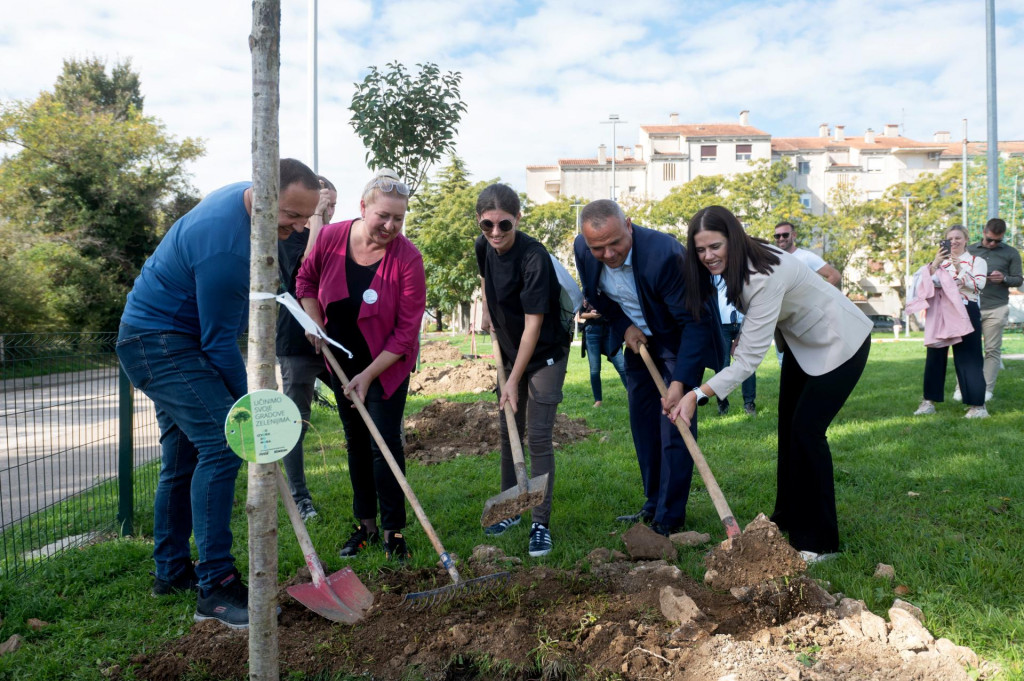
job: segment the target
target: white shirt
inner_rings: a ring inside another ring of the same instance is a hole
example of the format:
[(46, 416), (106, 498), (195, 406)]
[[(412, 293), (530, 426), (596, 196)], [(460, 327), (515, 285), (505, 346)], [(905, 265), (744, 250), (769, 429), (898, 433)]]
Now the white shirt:
[(822, 258), (812, 251), (806, 249), (798, 248), (790, 254), (792, 255), (809, 267), (812, 271), (817, 272), (827, 264)]
[(632, 266), (632, 248), (619, 268), (613, 268), (605, 265), (602, 269), (599, 279), (599, 286), (604, 294), (619, 305), (623, 312), (641, 332), (648, 336), (652, 334), (642, 313)]
[[(724, 278), (720, 275), (714, 275), (713, 280), (718, 290), (718, 301), (721, 320), (722, 324), (742, 323), (744, 315), (727, 301), (727, 290)], [(732, 318), (735, 314), (735, 319)]]

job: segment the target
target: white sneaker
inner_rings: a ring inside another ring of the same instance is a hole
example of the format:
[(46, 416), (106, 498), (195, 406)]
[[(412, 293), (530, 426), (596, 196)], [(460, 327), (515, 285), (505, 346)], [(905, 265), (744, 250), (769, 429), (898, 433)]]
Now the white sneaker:
[(829, 553), (821, 554), (810, 551), (800, 551), (799, 553), (801, 558), (809, 565), (818, 563), (830, 560), (838, 556), (838, 553)]
[(932, 401), (928, 400), (923, 400), (916, 411), (915, 410), (914, 415), (923, 415), (932, 414), (936, 413), (935, 407)]
[(971, 419), (980, 418), (988, 418), (989, 414), (985, 406), (974, 406), (969, 409), (965, 415), (965, 418)]
[(990, 401), (993, 397), (993, 392), (989, 391), (985, 391), (985, 402), (986, 402)]
[(957, 402), (962, 402), (962, 396), (961, 391), (959, 386), (957, 386), (953, 394), (952, 399)]

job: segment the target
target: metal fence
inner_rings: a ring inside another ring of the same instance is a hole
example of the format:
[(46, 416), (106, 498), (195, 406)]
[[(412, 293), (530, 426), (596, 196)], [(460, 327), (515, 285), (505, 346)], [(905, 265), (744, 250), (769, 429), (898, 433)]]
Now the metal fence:
[(158, 475), (159, 434), (152, 405), (142, 393), (135, 390), (120, 371), (114, 350), (116, 333), (62, 333), (58, 334), (0, 334), (0, 405), (3, 415), (3, 442), (0, 446), (0, 574), (7, 576), (22, 574), (46, 558), (93, 541), (111, 532), (132, 533), (135, 509), (150, 509)]

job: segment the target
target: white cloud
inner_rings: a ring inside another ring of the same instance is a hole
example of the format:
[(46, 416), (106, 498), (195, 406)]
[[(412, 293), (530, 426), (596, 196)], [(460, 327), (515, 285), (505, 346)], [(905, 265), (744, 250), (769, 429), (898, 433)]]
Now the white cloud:
[[(595, 156), (598, 144), (611, 145), (611, 127), (599, 123), (615, 112), (629, 123), (617, 127), (618, 144), (634, 144), (640, 124), (665, 124), (671, 111), (687, 122), (733, 122), (742, 108), (751, 110), (751, 124), (776, 136), (816, 135), (818, 123), (845, 124), (848, 135), (891, 122), (906, 124), (906, 135), (926, 140), (939, 128), (959, 134), (961, 118), (969, 117), (973, 139), (985, 137), (985, 56), (984, 7), (970, 0), (937, 3), (927, 0), (789, 0), (722, 2), (635, 0), (631, 2), (474, 0), (319, 1), (319, 167), (339, 186), (341, 214), (354, 214), (366, 172), (363, 147), (348, 123), (352, 86), (372, 64), (432, 62), (463, 73), (463, 97), (468, 106), (458, 137), (458, 150), (477, 180), (498, 177), (524, 189), (525, 165), (551, 163), (559, 158)], [(194, 167), (196, 185), (205, 192), (250, 174), (251, 82), (248, 37), (251, 25), (250, 4), (185, 1), (161, 4), (102, 0), (26, 3), (0, 32), (0, 98), (30, 98), (51, 87), (66, 57), (101, 56), (109, 61), (130, 58), (141, 76), (147, 112), (164, 121), (172, 135), (204, 137), (209, 152)], [(309, 160), (306, 1), (286, 0), (282, 9), (281, 154)], [(1016, 85), (1016, 65), (1024, 61), (1024, 14), (997, 7), (1001, 139), (1024, 139), (1024, 91)]]

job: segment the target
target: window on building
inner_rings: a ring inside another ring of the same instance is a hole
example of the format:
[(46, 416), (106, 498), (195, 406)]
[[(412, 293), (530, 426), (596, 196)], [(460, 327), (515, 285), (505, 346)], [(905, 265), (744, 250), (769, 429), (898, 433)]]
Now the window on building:
[(636, 192), (636, 186), (629, 186), (628, 191), (629, 194), (635, 194)]
[(883, 167), (883, 158), (878, 156), (868, 156), (866, 167), (868, 173), (875, 172), (882, 173)]
[(664, 163), (663, 166), (663, 181), (676, 181), (676, 163)]
[(811, 194), (802, 194), (800, 197), (800, 203), (805, 209), (810, 210), (811, 208), (812, 198)]
[(797, 170), (798, 174), (803, 175), (808, 175), (810, 172), (810, 165), (811, 165), (809, 161), (797, 161)]
[(701, 145), (701, 162), (712, 162), (717, 160), (717, 145)]
[(752, 144), (736, 144), (736, 155), (735, 157), (737, 161), (749, 161), (751, 158), (752, 148)]

